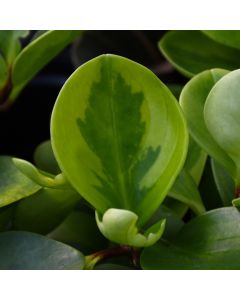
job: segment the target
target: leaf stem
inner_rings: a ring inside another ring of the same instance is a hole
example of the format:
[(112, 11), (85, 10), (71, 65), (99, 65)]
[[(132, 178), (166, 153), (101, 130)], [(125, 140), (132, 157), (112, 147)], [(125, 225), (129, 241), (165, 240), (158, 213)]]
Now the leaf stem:
[(88, 270), (93, 270), (96, 264), (105, 259), (112, 258), (110, 257), (115, 257), (125, 255), (131, 255), (134, 267), (139, 268), (140, 249), (136, 248), (133, 248), (128, 246), (122, 245), (122, 246), (111, 248), (105, 249), (85, 257), (85, 266), (84, 268)]

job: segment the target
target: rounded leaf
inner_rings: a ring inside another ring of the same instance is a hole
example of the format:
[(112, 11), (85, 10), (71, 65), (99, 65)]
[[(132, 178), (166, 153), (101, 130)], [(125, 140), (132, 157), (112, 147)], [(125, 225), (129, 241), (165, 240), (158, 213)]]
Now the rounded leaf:
[(204, 33), (209, 37), (215, 41), (225, 45), (228, 46), (238, 49), (240, 49), (240, 30), (203, 30)]
[(204, 116), (204, 107), (208, 96), (211, 90), (218, 81), (228, 73), (228, 71), (219, 69), (211, 69), (203, 72), (197, 75), (189, 81), (183, 89), (180, 98), (180, 104), (182, 108), (186, 118), (189, 131), (194, 140), (211, 156), (224, 166), (233, 177), (235, 173), (235, 168), (234, 164), (232, 160), (223, 150), (216, 142), (214, 138), (209, 131), (205, 123)]
[(139, 217), (140, 225), (144, 224), (160, 205), (181, 169), (185, 159), (187, 149), (188, 139), (185, 122), (177, 102), (173, 95), (153, 73), (144, 67), (125, 58), (113, 55), (102, 55), (90, 61), (78, 68), (65, 84), (59, 95), (54, 108), (51, 123), (51, 134), (53, 149), (60, 167), (74, 188), (102, 214), (110, 207), (126, 209), (135, 212)]
[(175, 31), (171, 31), (166, 33), (160, 41), (159, 46), (162, 53), (172, 65), (176, 67), (176, 69), (187, 77), (191, 77), (205, 70), (216, 68), (220, 68), (232, 70), (237, 68), (239, 65), (239, 59), (240, 51), (228, 47), (218, 43), (209, 38), (200, 31), (194, 30), (179, 30)]
[(83, 269), (85, 261), (84, 256), (77, 250), (69, 246), (40, 235), (27, 232), (9, 231), (11, 232), (5, 232), (0, 234), (0, 270), (53, 270), (70, 269), (74, 268), (79, 269)]
[(15, 165), (12, 158), (7, 156), (0, 156), (0, 207), (2, 207), (10, 204), (23, 198), (33, 194), (42, 188), (37, 184), (24, 175)]
[(239, 115), (240, 107), (240, 90), (239, 86), (240, 82), (240, 70), (236, 70), (228, 74), (218, 81), (209, 94), (205, 105), (204, 112), (204, 116), (207, 127), (210, 132), (219, 146), (224, 150), (226, 154), (230, 156), (234, 162), (236, 167), (236, 172), (234, 175), (235, 182), (238, 187), (240, 184), (240, 121)]
[(174, 238), (169, 241), (162, 241), (151, 247), (144, 249), (141, 258), (141, 266), (145, 269), (157, 269), (161, 270), (166, 269), (176, 270), (197, 269), (211, 269), (223, 269), (227, 270), (232, 269), (240, 270), (240, 258), (239, 254), (240, 248), (240, 214), (237, 208), (230, 207), (228, 208), (222, 208), (213, 210), (202, 215), (194, 219), (190, 222), (182, 227), (180, 231)]

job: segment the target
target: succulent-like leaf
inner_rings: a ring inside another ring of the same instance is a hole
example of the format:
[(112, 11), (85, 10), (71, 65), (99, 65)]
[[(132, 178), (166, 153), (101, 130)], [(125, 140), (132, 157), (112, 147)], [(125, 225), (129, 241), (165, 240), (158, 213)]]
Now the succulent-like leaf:
[(24, 230), (43, 234), (47, 234), (57, 227), (67, 216), (73, 209), (80, 200), (80, 196), (73, 190), (69, 190), (46, 188), (42, 188), (40, 191), (23, 199), (19, 202), (14, 210), (13, 227), (18, 230)]
[(122, 57), (111, 55), (103, 55), (92, 60), (79, 68), (67, 81), (60, 93), (54, 108), (51, 123), (51, 133), (53, 148), (57, 160), (61, 168), (74, 188), (102, 214), (111, 207), (130, 210), (138, 214), (140, 227), (146, 222), (160, 205), (181, 169), (186, 156), (188, 139), (185, 122), (176, 100), (170, 92), (154, 74), (143, 66)]
[(214, 138), (209, 131), (205, 123), (204, 116), (204, 108), (206, 100), (211, 90), (216, 83), (217, 82), (228, 73), (228, 71), (219, 69), (214, 69), (205, 71), (197, 75), (189, 81), (183, 89), (180, 98), (180, 104), (182, 108), (186, 118), (188, 126), (189, 131), (192, 137), (200, 146), (203, 149), (211, 156), (224, 166), (233, 177), (235, 173), (235, 167), (233, 161), (217, 143)]
[(240, 91), (239, 87), (240, 81), (240, 69), (235, 71), (231, 72), (218, 81), (209, 94), (204, 109), (204, 118), (208, 129), (218, 145), (235, 163), (236, 171), (232, 178), (235, 180), (236, 187), (240, 187), (240, 120), (239, 116), (240, 106)]
[(27, 177), (40, 186), (44, 187), (60, 189), (71, 189), (71, 186), (64, 176), (65, 175), (61, 173), (57, 175), (56, 176), (46, 172), (37, 169), (34, 165), (27, 161), (23, 160), (24, 159), (13, 158), (13, 161), (16, 167)]
[(27, 177), (20, 171), (18, 169), (13, 162), (11, 157), (5, 156), (0, 156), (0, 207), (2, 207), (10, 204), (23, 198), (35, 193), (42, 188), (40, 186), (31, 180)]
[(80, 35), (81, 31), (75, 30), (54, 30), (52, 31), (48, 31), (41, 35), (30, 43), (30, 44), (23, 49), (14, 62), (12, 70), (12, 81), (13, 89), (10, 95), (10, 100), (13, 101), (17, 96), (23, 88), (36, 74), (42, 68), (71, 42), (73, 41), (73, 39)]
[(184, 226), (180, 232), (170, 241), (161, 241), (151, 247), (144, 249), (141, 258), (141, 266), (145, 269), (170, 269), (174, 270), (179, 269), (237, 269), (239, 270), (240, 266), (240, 258), (239, 254), (240, 248), (240, 214), (237, 208), (229, 207), (231, 208), (222, 208), (211, 211), (196, 218)]
[(183, 31), (180, 30), (176, 31), (171, 31), (165, 34), (159, 43), (160, 50), (170, 63), (174, 65), (179, 72), (183, 73), (186, 77), (191, 77), (205, 70), (216, 68), (221, 68), (231, 70), (238, 68), (239, 62), (240, 51), (237, 50), (218, 43), (209, 38), (200, 31), (193, 30), (189, 31), (187, 30)]
[(55, 270), (70, 269), (74, 268), (79, 269), (83, 269), (85, 263), (85, 259), (81, 252), (69, 246), (34, 233), (12, 231), (8, 232), (0, 233), (0, 270)]
[(19, 39), (19, 38), (24, 37), (30, 32), (26, 30), (1, 30), (0, 33), (0, 51), (5, 59), (8, 65), (11, 65), (21, 49), (21, 45)]
[(152, 245), (158, 241), (161, 237), (164, 231), (165, 225), (165, 220), (161, 220), (156, 223), (146, 230), (145, 234), (139, 233), (137, 226), (138, 216), (134, 213), (130, 211), (121, 209), (116, 209), (112, 208), (107, 210), (101, 218), (96, 211), (96, 220), (99, 228), (103, 235), (110, 240), (123, 245), (127, 245), (135, 247), (148, 247)]
[(215, 41), (225, 45), (231, 47), (238, 49), (240, 49), (240, 30), (203, 30), (203, 34), (204, 33), (209, 37)]

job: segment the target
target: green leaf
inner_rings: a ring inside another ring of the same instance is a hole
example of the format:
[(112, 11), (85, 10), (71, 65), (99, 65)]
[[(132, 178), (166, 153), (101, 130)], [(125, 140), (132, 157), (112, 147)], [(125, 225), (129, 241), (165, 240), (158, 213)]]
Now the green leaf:
[(180, 98), (180, 104), (182, 108), (186, 118), (188, 126), (189, 131), (192, 137), (200, 146), (203, 149), (211, 156), (225, 167), (233, 177), (235, 173), (235, 168), (234, 164), (232, 160), (217, 143), (209, 131), (205, 123), (204, 116), (204, 108), (207, 97), (211, 90), (218, 81), (229, 72), (225, 70), (215, 69), (202, 72), (190, 80), (183, 89)]
[(199, 146), (191, 139), (189, 145), (187, 157), (184, 167), (174, 183), (174, 184), (170, 191), (169, 190), (168, 196), (180, 201), (185, 204), (193, 210), (196, 214), (200, 214), (206, 211), (202, 201), (200, 194), (198, 190), (198, 185), (200, 181), (204, 168), (207, 156), (205, 152), (203, 152)]
[(100, 232), (97, 226), (94, 214), (89, 213), (91, 212), (79, 211), (72, 211), (66, 218), (57, 228), (48, 235), (51, 238), (59, 241), (73, 246), (79, 249), (86, 254), (90, 254), (106, 248), (108, 244), (108, 242), (103, 236)]
[(207, 156), (206, 152), (201, 149), (195, 141), (191, 138), (190, 137), (189, 142), (188, 152), (184, 167), (188, 172), (191, 176), (197, 185), (199, 185), (204, 169), (207, 157)]
[(19, 38), (24, 37), (29, 33), (29, 31), (23, 30), (1, 30), (0, 33), (0, 51), (8, 64), (9, 65), (11, 65), (18, 54), (21, 50), (21, 45), (19, 39)]
[(83, 269), (85, 260), (83, 255), (77, 250), (69, 246), (37, 234), (25, 232), (17, 232), (13, 231), (0, 234), (0, 270), (53, 270), (72, 269), (72, 267), (79, 269)]
[(141, 258), (141, 266), (145, 269), (169, 269), (173, 270), (194, 269), (235, 269), (240, 270), (240, 258), (239, 254), (240, 248), (240, 213), (236, 208), (230, 207), (232, 208), (223, 208), (214, 210), (198, 217), (186, 224), (174, 239), (170, 241), (162, 241), (151, 247), (144, 249)]
[(0, 53), (0, 99), (1, 97), (1, 90), (5, 85), (8, 79), (8, 67), (2, 55)]
[(179, 30), (177, 31), (171, 31), (165, 34), (165, 36), (159, 41), (159, 48), (168, 61), (180, 72), (186, 76), (191, 77), (205, 70), (215, 68), (221, 68), (231, 70), (235, 69), (239, 66), (240, 60), (239, 61), (240, 51), (237, 50), (218, 43), (209, 38), (200, 31), (193, 30), (189, 31), (187, 30), (183, 31)]
[(172, 211), (181, 219), (184, 217), (187, 212), (189, 208), (187, 205), (180, 201), (175, 199), (168, 196), (167, 196), (164, 201), (164, 205)]
[(96, 219), (98, 227), (103, 235), (110, 240), (116, 243), (124, 245), (128, 245), (134, 247), (148, 247), (152, 245), (161, 238), (165, 227), (165, 220), (161, 220), (156, 223), (146, 230), (145, 234), (139, 233), (138, 229), (136, 225), (137, 224), (138, 216), (134, 213), (127, 210), (111, 208), (107, 210), (101, 218), (96, 210)]
[(13, 161), (16, 166), (23, 174), (29, 178), (34, 182), (40, 186), (43, 187), (53, 188), (58, 189), (72, 189), (70, 184), (69, 183), (66, 179), (63, 173), (61, 173), (55, 176), (46, 172), (37, 169), (34, 165), (27, 161), (21, 159), (15, 158), (13, 158)]
[(49, 173), (54, 174), (56, 175), (60, 173), (61, 171), (54, 156), (50, 140), (48, 140), (38, 145), (34, 152), (34, 161), (37, 167), (42, 170)]
[(204, 113), (205, 122), (209, 130), (216, 142), (235, 163), (236, 171), (233, 175), (230, 173), (235, 181), (236, 187), (240, 187), (240, 134), (239, 136), (240, 128), (240, 120), (239, 116), (240, 104), (240, 91), (239, 87), (240, 79), (240, 69), (235, 71), (231, 72), (218, 81), (209, 94), (205, 104)]
[(171, 93), (153, 73), (144, 67), (125, 58), (113, 55), (102, 55), (88, 62), (79, 68), (65, 84), (60, 93), (54, 108), (51, 123), (51, 133), (53, 149), (57, 160), (67, 178), (76, 190), (102, 214), (110, 207), (131, 210), (139, 216), (139, 226), (143, 225), (160, 205), (181, 169), (186, 155), (188, 139), (185, 122), (177, 102)]
[(224, 206), (223, 205), (223, 203), (221, 199), (214, 179), (212, 170), (211, 165), (210, 158), (208, 158), (203, 174), (201, 181), (199, 185), (199, 189), (205, 208), (206, 206), (207, 211), (210, 210)]
[(73, 209), (79, 201), (80, 197), (75, 191), (71, 190), (60, 190), (47, 188), (43, 188), (43, 189), (19, 202), (14, 211), (13, 225), (15, 229), (22, 230), (30, 231), (43, 234), (47, 234), (59, 225)]
[(181, 173), (180, 174), (177, 178), (172, 188), (168, 194), (169, 196), (182, 202), (191, 208), (197, 215), (205, 212), (205, 208), (202, 202), (202, 201), (197, 185), (189, 173), (186, 169), (182, 169)]
[(228, 46), (238, 49), (240, 49), (240, 30), (202, 30), (204, 31), (202, 32), (215, 41), (225, 45)]
[(80, 35), (81, 31), (75, 30), (52, 30), (54, 31), (49, 31), (41, 35), (30, 43), (30, 44), (23, 49), (14, 62), (12, 73), (12, 80), (13, 88), (12, 92), (10, 96), (11, 101), (13, 101), (27, 83), (29, 81), (52, 59), (66, 47), (70, 43), (74, 40), (73, 39)]
[(14, 164), (11, 157), (5, 156), (0, 156), (0, 207), (2, 207), (10, 204), (21, 199), (37, 192), (41, 187), (32, 181), (18, 170), (18, 169)]
[(213, 159), (211, 159), (211, 163), (214, 179), (220, 196), (224, 205), (227, 206), (231, 205), (233, 198), (234, 200), (235, 194), (234, 196), (235, 188), (234, 182), (233, 180), (226, 170), (217, 162)]
[(168, 238), (172, 237), (177, 234), (184, 224), (184, 223), (178, 215), (173, 211), (166, 206), (164, 204), (166, 203), (164, 202), (158, 209), (154, 214), (147, 224), (144, 227), (144, 229), (148, 228), (161, 219), (166, 219), (166, 223), (164, 232), (163, 233), (162, 238)]

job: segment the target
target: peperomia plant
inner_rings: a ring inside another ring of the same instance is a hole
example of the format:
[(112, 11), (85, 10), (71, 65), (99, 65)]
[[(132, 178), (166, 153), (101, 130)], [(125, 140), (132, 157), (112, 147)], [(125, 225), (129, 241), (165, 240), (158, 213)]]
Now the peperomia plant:
[[(147, 68), (129, 59), (111, 54), (101, 55), (80, 66), (65, 83), (58, 96), (51, 117), (51, 139), (39, 145), (34, 152), (34, 163), (4, 155), (0, 157), (0, 235), (0, 269), (198, 269), (240, 269), (240, 215), (238, 209), (240, 205), (240, 160), (239, 137), (240, 125), (238, 115), (240, 99), (239, 87), (240, 73), (236, 68), (240, 36), (239, 32), (225, 32), (206, 31), (202, 32), (174, 31), (166, 34), (160, 43), (160, 48), (178, 70), (191, 78), (181, 91), (179, 103), (165, 84)], [(19, 42), (8, 52), (9, 62), (13, 58), (19, 46)], [(72, 39), (77, 33), (69, 33)], [(24, 34), (17, 33), (17, 38)]]

